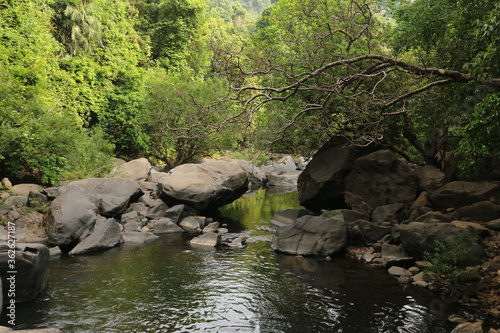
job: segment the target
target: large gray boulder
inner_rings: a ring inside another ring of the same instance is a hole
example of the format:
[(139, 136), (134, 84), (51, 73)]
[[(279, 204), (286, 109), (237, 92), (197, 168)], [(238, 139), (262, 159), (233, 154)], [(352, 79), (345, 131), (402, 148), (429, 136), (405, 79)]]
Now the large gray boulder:
[(78, 239), (95, 224), (97, 217), (95, 205), (91, 202), (80, 187), (71, 187), (51, 202), (48, 212), (44, 219), (48, 243), (52, 245), (65, 247), (80, 240)]
[(158, 195), (167, 205), (172, 206), (179, 204), (185, 204), (201, 211), (211, 210), (232, 202), (246, 192), (248, 188), (248, 178), (246, 173), (236, 162), (223, 160), (215, 160), (199, 164), (187, 164), (181, 165), (171, 170), (166, 176), (162, 177), (158, 185)]
[[(433, 253), (436, 249), (436, 241), (439, 240), (445, 242), (447, 242), (459, 236), (465, 229), (450, 223), (440, 222), (432, 222), (428, 223), (422, 222), (412, 222), (408, 224), (399, 226), (400, 231), (401, 243), (407, 253), (419, 260), (423, 259), (425, 252)], [(481, 256), (484, 254), (484, 250), (478, 245), (473, 247), (469, 250), (475, 253), (475, 257), (480, 260)], [(473, 233), (474, 231), (468, 229), (466, 229)], [(478, 263), (470, 263), (474, 265)]]
[(303, 216), (299, 218), (292, 224), (288, 224), (278, 228), (272, 242), (272, 248), (277, 251), (297, 255), (321, 255), (325, 256), (334, 254), (343, 250), (347, 243), (347, 227), (342, 215), (342, 213), (333, 217), (317, 216)]
[(403, 203), (409, 206), (413, 203), (417, 195), (419, 181), (415, 173), (410, 167), (407, 162), (400, 159), (392, 152), (388, 150), (380, 150), (358, 158), (355, 162), (352, 170), (345, 179), (346, 203), (350, 208), (355, 208), (364, 202), (373, 208), (384, 205), (396, 203)]
[(345, 178), (352, 168), (357, 158), (375, 150), (375, 146), (363, 147), (355, 146), (343, 137), (334, 137), (327, 143), (316, 153), (298, 178), (297, 185), (299, 193), (299, 198), (301, 205), (310, 210), (317, 211), (324, 209), (330, 209), (345, 208), (344, 194), (345, 190)]
[[(3, 298), (4, 302), (10, 302), (10, 298), (8, 292), (13, 281), (15, 285), (15, 299), (16, 303), (31, 301), (45, 289), (47, 285), (48, 274), (47, 270), (50, 256), (48, 248), (41, 244), (29, 244), (17, 243), (15, 250), (15, 268), (10, 267), (11, 253), (8, 252), (10, 248), (5, 242), (0, 245), (0, 275), (2, 280)], [(15, 270), (15, 274), (9, 272)]]
[(123, 242), (123, 238), (120, 229), (119, 225), (114, 218), (99, 218), (96, 223), (93, 232), (86, 238), (75, 246), (69, 253), (71, 255), (78, 255), (111, 248)]
[(95, 205), (99, 214), (108, 217), (118, 216), (126, 210), (130, 203), (137, 200), (143, 193), (138, 183), (135, 181), (129, 179), (119, 178), (91, 178), (72, 182), (67, 187), (73, 187), (77, 186), (82, 188), (89, 198)]
[(485, 201), (491, 201), (495, 203), (500, 203), (500, 187), (499, 183), (487, 182), (452, 181), (438, 189), (429, 196), (429, 199), (434, 209), (441, 210), (449, 208), (458, 208), (471, 205), (478, 202)]
[(146, 181), (150, 175), (151, 166), (150, 162), (145, 158), (139, 158), (119, 165), (112, 170), (112, 175), (115, 177), (125, 178), (136, 181)]

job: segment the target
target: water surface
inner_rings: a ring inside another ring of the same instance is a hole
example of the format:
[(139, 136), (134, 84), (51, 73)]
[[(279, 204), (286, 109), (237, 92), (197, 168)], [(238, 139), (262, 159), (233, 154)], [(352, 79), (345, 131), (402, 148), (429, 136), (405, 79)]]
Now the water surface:
[(196, 249), (188, 245), (189, 235), (167, 235), (149, 244), (142, 246), (126, 245), (93, 255), (61, 258), (50, 263), (48, 289), (34, 302), (17, 306), (17, 329), (56, 327), (67, 333), (102, 332), (343, 332), (349, 333), (370, 332), (451, 332), (450, 328), (445, 321), (430, 314), (427, 306), (434, 296), (413, 288), (405, 289), (384, 271), (371, 269), (349, 258), (335, 257), (331, 262), (301, 257), (281, 255), (273, 252), (268, 241), (272, 235), (256, 229), (267, 224), (275, 210), (298, 206), (296, 194), (290, 193), (279, 195), (262, 191), (252, 196), (245, 196), (222, 210), (223, 221), (230, 230), (229, 237), (235, 237), (240, 233), (249, 233), (260, 241), (243, 248)]

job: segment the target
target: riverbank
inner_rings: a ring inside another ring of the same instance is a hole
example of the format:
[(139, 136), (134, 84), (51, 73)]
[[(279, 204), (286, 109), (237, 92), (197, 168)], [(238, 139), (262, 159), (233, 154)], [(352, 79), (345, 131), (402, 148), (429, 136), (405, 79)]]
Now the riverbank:
[[(298, 177), (300, 202), (313, 209), (279, 212), (270, 222), (276, 232), (270, 244), (276, 252), (329, 259), (346, 252), (375, 268), (384, 268), (402, 284), (411, 284), (436, 292), (439, 307), (452, 300), (482, 311), (477, 318), (485, 321), (484, 328), (498, 329), (498, 240), (497, 205), (498, 184), (489, 182), (449, 182), (435, 169), (414, 170), (389, 151), (379, 150), (359, 155), (348, 153), (349, 158), (342, 165), (338, 145), (333, 147), (336, 163), (316, 163), (314, 158), (302, 172), (292, 158), (287, 158), (269, 167), (266, 172), (243, 161), (212, 161), (198, 165), (188, 165), (166, 173), (159, 172), (144, 159), (128, 162), (115, 169), (114, 177), (82, 180), (59, 187), (44, 189), (32, 184), (11, 186), (4, 180), (2, 214), (6, 227), (2, 238), (9, 240), (9, 223), (15, 227), (17, 246), (16, 257), (30, 258), (28, 266), (32, 267), (30, 283), (36, 281), (23, 301), (33, 300), (47, 284), (45, 273), (49, 255), (53, 258), (64, 252), (74, 257), (126, 244), (146, 244), (164, 234), (186, 233), (192, 245), (212, 249), (223, 243), (242, 248), (254, 240), (246, 235), (227, 237), (228, 228), (210, 213), (240, 197), (247, 191), (250, 181), (275, 187)], [(424, 270), (430, 266), (425, 255), (437, 247), (436, 239), (446, 243), (465, 232), (472, 237), (467, 257), (458, 265), (452, 262), (451, 271), (437, 271), (438, 279), (433, 282), (425, 278)], [(341, 209), (324, 209), (318, 213), (315, 196), (330, 204), (338, 202), (345, 206)], [(473, 278), (456, 284), (449, 283), (454, 272), (460, 270)], [(334, 196), (321, 190), (332, 186), (326, 175), (338, 182)], [(42, 242), (53, 247), (46, 255), (43, 246), (29, 245)], [(269, 175), (278, 174), (282, 180), (269, 184)], [(321, 184), (311, 185), (318, 173), (324, 177)], [(331, 165), (340, 166), (341, 178)], [(455, 324), (463, 319), (453, 316)]]

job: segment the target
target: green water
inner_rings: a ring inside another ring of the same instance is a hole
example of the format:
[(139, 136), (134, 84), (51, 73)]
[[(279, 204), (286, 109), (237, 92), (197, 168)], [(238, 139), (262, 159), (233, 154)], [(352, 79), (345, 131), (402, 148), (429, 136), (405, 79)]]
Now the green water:
[[(450, 332), (451, 328), (442, 319), (430, 316), (427, 305), (435, 297), (413, 288), (404, 289), (383, 270), (371, 270), (356, 261), (338, 256), (332, 262), (276, 254), (270, 248), (269, 240), (273, 235), (256, 229), (262, 225), (269, 225), (269, 220), (276, 210), (298, 206), (296, 193), (272, 195), (262, 191), (252, 196), (245, 196), (221, 210), (223, 221), (231, 231), (228, 237), (235, 237), (242, 232), (250, 234), (260, 241), (243, 248), (220, 247), (212, 250), (191, 248), (188, 243), (189, 235), (166, 235), (151, 243), (141, 246), (126, 245), (93, 255), (61, 258), (50, 263), (48, 289), (32, 303), (18, 305), (16, 329), (58, 327), (64, 332), (332, 332)], [(2, 323), (6, 324), (6, 318), (2, 318)]]

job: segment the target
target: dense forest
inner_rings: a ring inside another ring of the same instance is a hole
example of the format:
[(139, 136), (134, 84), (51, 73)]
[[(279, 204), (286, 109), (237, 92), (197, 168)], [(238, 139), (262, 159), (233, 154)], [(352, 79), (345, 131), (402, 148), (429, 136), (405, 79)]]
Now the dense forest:
[(495, 177), (500, 144), (500, 3), (494, 0), (180, 0), (0, 0), (0, 175), (51, 185), (65, 180), (102, 175), (108, 170), (113, 156), (128, 159), (143, 156), (168, 168), (225, 151), (246, 152), (250, 158), (262, 151), (309, 155), (334, 135), (342, 135), (361, 145), (375, 142), (388, 147), (415, 164), (431, 164), (442, 167), (445, 155), (454, 151), (464, 177)]

